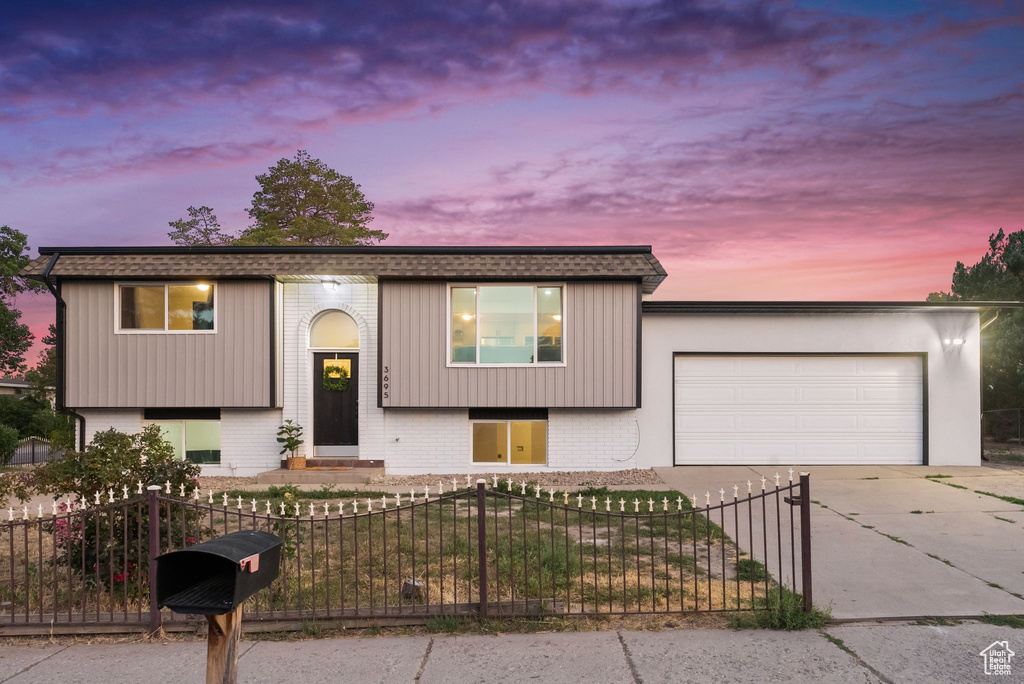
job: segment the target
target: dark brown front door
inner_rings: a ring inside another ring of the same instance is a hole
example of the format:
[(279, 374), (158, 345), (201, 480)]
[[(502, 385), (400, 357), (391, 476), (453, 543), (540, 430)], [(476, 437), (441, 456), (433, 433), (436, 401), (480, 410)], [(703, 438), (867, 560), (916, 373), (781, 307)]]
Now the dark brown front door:
[[(348, 352), (314, 353), (313, 370), (314, 446), (345, 446), (358, 444), (357, 424), (358, 408), (358, 353)], [(324, 387), (324, 370), (328, 365), (345, 367), (349, 374), (348, 387), (344, 390), (328, 389)]]

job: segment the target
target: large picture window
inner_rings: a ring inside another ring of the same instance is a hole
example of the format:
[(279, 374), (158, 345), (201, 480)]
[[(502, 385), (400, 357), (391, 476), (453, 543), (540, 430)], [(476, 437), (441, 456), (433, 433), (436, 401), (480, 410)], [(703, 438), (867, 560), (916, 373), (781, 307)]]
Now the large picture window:
[(563, 287), (559, 285), (489, 285), (469, 286), (453, 285), (450, 289), (450, 362), (454, 364), (507, 365), (558, 364), (563, 363)]
[(119, 284), (116, 290), (118, 332), (213, 332), (215, 328), (215, 284), (205, 283), (158, 284)]

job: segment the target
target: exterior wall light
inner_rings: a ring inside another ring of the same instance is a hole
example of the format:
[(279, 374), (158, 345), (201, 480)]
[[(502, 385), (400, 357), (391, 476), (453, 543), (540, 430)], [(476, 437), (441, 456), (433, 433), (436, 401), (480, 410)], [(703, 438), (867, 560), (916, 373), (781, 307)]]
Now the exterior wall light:
[(205, 283), (201, 283), (196, 285), (197, 289), (204, 292), (208, 291), (210, 289), (210, 285)]
[(329, 292), (335, 292), (339, 290), (340, 285), (338, 282), (329, 280), (322, 281), (322, 287)]
[(948, 346), (952, 345), (953, 346), (961, 346), (965, 344), (965, 338), (944, 338), (944, 344)]

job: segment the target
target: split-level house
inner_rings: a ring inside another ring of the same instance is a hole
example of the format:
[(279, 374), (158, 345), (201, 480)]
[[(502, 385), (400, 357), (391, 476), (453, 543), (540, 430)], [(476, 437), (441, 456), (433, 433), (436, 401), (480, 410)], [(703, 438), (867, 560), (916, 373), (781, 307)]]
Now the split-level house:
[(304, 427), (306, 457), (382, 462), (388, 473), (452, 473), (585, 469), (606, 470), (688, 464), (978, 464), (980, 451), (980, 329), (996, 312), (994, 305), (957, 303), (683, 302), (653, 299), (666, 274), (649, 247), (377, 247), (45, 247), (25, 273), (48, 283), (57, 305), (59, 376), (57, 406), (76, 415), (83, 442), (100, 430), (137, 431), (147, 424), (158, 424), (181, 457), (201, 463), (205, 474), (250, 475), (281, 467), (277, 428), (288, 418)]

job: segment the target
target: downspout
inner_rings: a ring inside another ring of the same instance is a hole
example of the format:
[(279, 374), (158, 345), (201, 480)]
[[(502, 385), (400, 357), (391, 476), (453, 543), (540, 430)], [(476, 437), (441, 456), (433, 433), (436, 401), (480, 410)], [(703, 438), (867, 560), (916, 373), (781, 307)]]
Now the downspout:
[(60, 256), (60, 252), (55, 252), (47, 263), (41, 278), (47, 288), (54, 297), (57, 307), (55, 327), (56, 333), (57, 368), (55, 388), (56, 394), (55, 401), (57, 412), (70, 416), (79, 422), (78, 439), (78, 448), (81, 452), (85, 447), (85, 436), (86, 422), (84, 416), (66, 407), (65, 388), (65, 348), (66, 304), (57, 288), (51, 280), (50, 275)]

